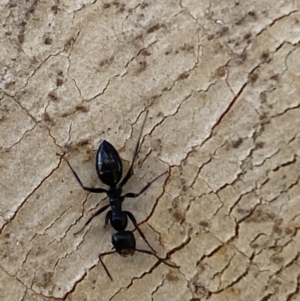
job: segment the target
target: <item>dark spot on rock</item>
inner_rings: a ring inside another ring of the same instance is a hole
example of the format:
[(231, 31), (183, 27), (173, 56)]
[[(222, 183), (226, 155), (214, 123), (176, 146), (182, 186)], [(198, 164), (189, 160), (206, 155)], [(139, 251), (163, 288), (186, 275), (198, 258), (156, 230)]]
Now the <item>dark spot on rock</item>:
[[(125, 4), (122, 4), (118, 11), (119, 12), (121, 13), (125, 11)], [(128, 12), (131, 13), (132, 11), (132, 9), (129, 9)]]
[(274, 262), (276, 264), (281, 264), (284, 260), (284, 258), (280, 256), (273, 256), (275, 257), (271, 257), (272, 262)]
[(146, 56), (150, 56), (151, 54), (147, 49), (143, 49), (141, 52), (141, 55)]
[(5, 83), (4, 87), (5, 85), (5, 89), (9, 89), (10, 87), (14, 86), (16, 82), (14, 81), (9, 82)]
[(287, 229), (286, 227), (284, 231), (286, 235), (289, 235), (294, 233), (294, 230), (290, 228), (287, 227)]
[(238, 208), (237, 211), (237, 213), (244, 215), (244, 214), (248, 213), (248, 210), (240, 208)]
[(243, 62), (244, 61), (247, 59), (247, 52), (245, 51), (244, 50), (240, 56), (240, 58)]
[(206, 228), (209, 227), (209, 223), (206, 221), (201, 221), (200, 220), (199, 225)]
[(154, 25), (149, 28), (148, 27), (147, 33), (150, 34), (148, 33), (153, 33), (153, 32), (158, 30), (161, 26), (160, 24), (155, 24), (157, 25)]
[(89, 110), (89, 108), (83, 105), (77, 105), (75, 109), (77, 110), (75, 111), (80, 111), (84, 113), (87, 113)]
[(51, 39), (53, 38), (47, 37), (44, 39), (44, 43), (47, 45), (51, 45), (53, 40)]
[(109, 3), (104, 3), (103, 6), (104, 9), (107, 9), (111, 7), (111, 4)]
[(174, 213), (173, 211), (173, 217), (178, 221), (182, 221), (184, 219), (184, 215), (180, 212), (179, 211), (175, 211)]
[(34, 2), (39, 2), (37, 1), (33, 2), (35, 3), (28, 9), (28, 13), (33, 14), (34, 13), (36, 9), (37, 3), (36, 3)]
[(256, 11), (252, 11), (248, 12), (248, 15), (255, 19), (257, 18), (257, 16), (255, 12)]
[(246, 35), (245, 33), (244, 40), (249, 40), (252, 36), (252, 34), (251, 33), (247, 33)]
[(145, 2), (141, 4), (140, 8), (143, 9), (149, 6), (149, 4)]
[(207, 36), (207, 40), (209, 40), (209, 41), (213, 39), (214, 39), (214, 34), (211, 34)]
[(232, 142), (232, 146), (233, 148), (237, 148), (242, 144), (243, 140), (242, 138), (238, 138), (238, 140)]
[(268, 51), (264, 51), (261, 56), (261, 60), (263, 61), (267, 61), (269, 59), (270, 55)]
[(24, 37), (24, 33), (22, 32), (18, 34), (18, 40), (21, 45), (23, 43), (25, 38)]
[(223, 66), (222, 66), (218, 68), (216, 72), (216, 73), (219, 78), (224, 77), (226, 74), (226, 68)]
[(137, 73), (143, 72), (146, 68), (147, 66), (147, 62), (146, 61), (143, 61), (139, 62), (139, 67), (137, 71)]
[(138, 21), (143, 20), (145, 19), (145, 15), (141, 13), (141, 15), (140, 13), (137, 19)]
[[(261, 123), (262, 124), (266, 123), (269, 119), (267, 114), (265, 113), (261, 114), (261, 116), (260, 114), (259, 119)], [(264, 130), (264, 128), (261, 129)]]
[(189, 52), (193, 50), (194, 50), (194, 45), (184, 44), (181, 48), (180, 46), (180, 50)]
[(266, 103), (267, 101), (267, 96), (265, 92), (264, 92), (260, 94), (260, 100), (262, 104)]
[(101, 61), (100, 61), (98, 65), (100, 66), (98, 67), (101, 67), (109, 65), (114, 61), (114, 57), (112, 55), (112, 57), (105, 59)]
[(242, 18), (235, 22), (236, 26), (237, 24), (238, 26), (243, 24), (244, 22), (244, 18)]
[(269, 78), (272, 80), (277, 81), (279, 80), (279, 74), (275, 74)]
[(56, 4), (52, 6), (51, 7), (51, 11), (55, 12), (53, 13), (56, 14), (57, 14), (59, 9), (58, 5)]
[(134, 38), (136, 40), (141, 40), (143, 38), (143, 34), (141, 33)]
[(49, 114), (50, 113), (45, 112), (43, 115), (43, 120), (47, 122), (51, 122), (51, 118)]
[(55, 123), (51, 117), (48, 112), (45, 112), (42, 117), (43, 121), (44, 121), (52, 126), (56, 125), (55, 124)]
[(249, 79), (251, 83), (255, 83), (257, 80), (259, 76), (258, 77), (258, 73), (254, 72), (255, 73), (252, 73), (249, 75)]
[(280, 226), (274, 225), (273, 230), (274, 232), (280, 235), (281, 233), (282, 235), (282, 228), (278, 227)]
[(179, 281), (179, 280), (178, 276), (177, 276), (171, 272), (169, 272), (166, 276), (166, 278), (168, 281), (175, 282)]
[(49, 272), (45, 272), (40, 279), (40, 284), (42, 287), (46, 287), (49, 286), (52, 279), (53, 273)]
[(78, 142), (76, 144), (77, 147), (81, 147), (89, 144), (89, 139), (83, 139)]
[(71, 48), (75, 41), (75, 38), (71, 38), (68, 40), (67, 41), (65, 45), (65, 51), (66, 51)]
[(53, 101), (58, 101), (58, 99), (57, 95), (55, 91), (51, 91), (48, 93), (48, 97)]
[(218, 33), (219, 36), (221, 37), (228, 33), (229, 31), (229, 27), (226, 26), (222, 28)]
[(57, 86), (61, 86), (63, 83), (64, 82), (63, 79), (59, 78), (57, 78), (56, 83)]
[(263, 148), (265, 143), (261, 141), (259, 142), (257, 142), (256, 145), (257, 148), (262, 149)]
[(276, 215), (272, 212), (263, 212), (263, 211), (259, 209), (255, 211), (251, 217), (250, 220), (254, 222), (260, 222), (273, 221), (275, 219)]
[(181, 80), (185, 79), (189, 77), (189, 73), (185, 72), (181, 74), (180, 74), (177, 79), (177, 80)]

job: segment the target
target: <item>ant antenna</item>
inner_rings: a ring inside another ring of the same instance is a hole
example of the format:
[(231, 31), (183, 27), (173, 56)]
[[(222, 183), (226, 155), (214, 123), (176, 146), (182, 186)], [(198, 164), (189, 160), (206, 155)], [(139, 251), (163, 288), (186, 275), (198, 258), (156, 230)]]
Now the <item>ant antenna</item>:
[(148, 110), (147, 109), (145, 116), (141, 129), (139, 134), (138, 141), (136, 145), (132, 161), (130, 167), (122, 181), (118, 184), (119, 187), (123, 187), (127, 182), (129, 179), (133, 174), (133, 166), (135, 162), (138, 152), (140, 146), (140, 142), (144, 126), (145, 125), (148, 114)]

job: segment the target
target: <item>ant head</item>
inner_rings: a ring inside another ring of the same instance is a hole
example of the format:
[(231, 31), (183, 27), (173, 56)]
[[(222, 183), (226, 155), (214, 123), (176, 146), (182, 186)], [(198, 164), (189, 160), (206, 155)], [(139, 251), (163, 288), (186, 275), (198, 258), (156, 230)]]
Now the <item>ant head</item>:
[(136, 243), (135, 238), (132, 232), (130, 231), (121, 231), (112, 235), (112, 243), (117, 253), (121, 255), (122, 256), (126, 256), (133, 255), (135, 251), (136, 247)]

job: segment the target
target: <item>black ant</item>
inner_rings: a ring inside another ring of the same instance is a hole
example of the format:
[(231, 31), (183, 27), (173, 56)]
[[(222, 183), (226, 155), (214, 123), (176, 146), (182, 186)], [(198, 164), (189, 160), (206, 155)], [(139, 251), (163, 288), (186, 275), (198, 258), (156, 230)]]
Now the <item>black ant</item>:
[[(93, 193), (106, 193), (109, 200), (109, 204), (104, 206), (94, 213), (87, 221), (82, 229), (74, 234), (78, 234), (80, 232), (91, 222), (93, 218), (102, 213), (110, 207), (112, 208), (107, 213), (105, 219), (105, 227), (109, 221), (112, 226), (117, 232), (112, 235), (112, 245), (115, 250), (101, 253), (99, 255), (99, 260), (112, 281), (112, 277), (101, 258), (106, 255), (114, 253), (117, 253), (123, 256), (133, 255), (135, 251), (152, 255), (156, 257), (160, 261), (171, 267), (178, 268), (178, 266), (169, 263), (164, 259), (158, 256), (147, 240), (144, 234), (138, 226), (135, 218), (131, 212), (122, 210), (122, 204), (125, 198), (136, 198), (148, 189), (152, 183), (165, 174), (166, 173), (161, 174), (150, 182), (138, 193), (127, 193), (122, 196), (122, 187), (126, 184), (133, 174), (133, 166), (138, 153), (142, 133), (148, 112), (147, 111), (138, 139), (131, 164), (124, 178), (121, 181), (122, 173), (122, 162), (118, 153), (114, 146), (105, 140), (99, 146), (96, 157), (96, 169), (98, 176), (103, 183), (110, 187), (109, 189), (99, 188), (92, 188), (84, 186), (78, 175), (71, 166), (67, 159), (63, 157), (66, 161), (75, 177), (82, 188), (86, 191)], [(132, 231), (126, 230), (128, 223), (128, 217), (151, 250), (140, 249), (136, 248), (136, 241)]]

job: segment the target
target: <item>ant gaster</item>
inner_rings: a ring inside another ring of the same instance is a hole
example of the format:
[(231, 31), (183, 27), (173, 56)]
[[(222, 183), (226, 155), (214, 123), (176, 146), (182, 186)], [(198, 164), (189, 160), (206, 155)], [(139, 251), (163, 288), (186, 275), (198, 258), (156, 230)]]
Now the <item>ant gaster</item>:
[[(97, 211), (90, 217), (81, 230), (75, 233), (76, 234), (80, 232), (91, 222), (93, 218), (102, 213), (110, 207), (110, 209), (107, 213), (105, 219), (105, 227), (109, 221), (111, 225), (117, 232), (112, 235), (112, 244), (115, 250), (101, 253), (99, 255), (99, 260), (112, 281), (112, 277), (101, 258), (106, 255), (114, 253), (117, 253), (123, 256), (133, 255), (135, 251), (152, 255), (162, 262), (169, 266), (178, 268), (178, 266), (169, 263), (164, 259), (159, 257), (149, 243), (141, 230), (138, 226), (135, 218), (131, 212), (122, 210), (122, 204), (125, 198), (135, 198), (137, 197), (148, 189), (152, 183), (165, 174), (165, 173), (158, 176), (150, 182), (138, 193), (127, 193), (122, 196), (122, 187), (126, 184), (133, 174), (133, 166), (138, 153), (142, 133), (148, 112), (147, 111), (138, 139), (131, 164), (124, 178), (121, 181), (122, 173), (122, 162), (118, 153), (114, 146), (105, 140), (101, 144), (98, 149), (96, 157), (96, 169), (98, 176), (103, 183), (110, 187), (109, 189), (99, 188), (92, 188), (84, 186), (81, 180), (68, 161), (64, 158), (81, 187), (86, 191), (93, 193), (106, 193), (109, 200), (109, 204), (104, 206)], [(128, 217), (151, 250), (140, 249), (136, 248), (136, 241), (132, 231), (126, 230), (128, 223)]]

